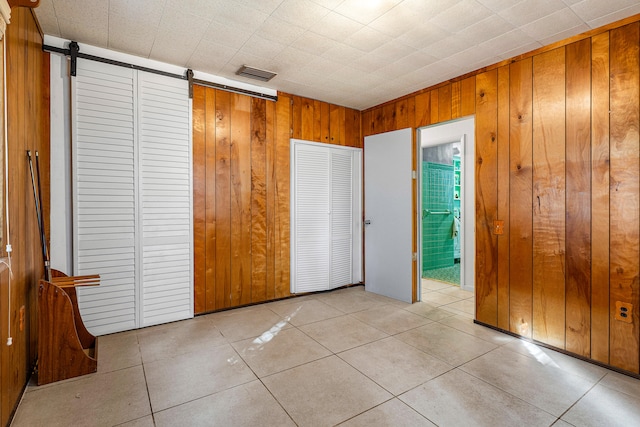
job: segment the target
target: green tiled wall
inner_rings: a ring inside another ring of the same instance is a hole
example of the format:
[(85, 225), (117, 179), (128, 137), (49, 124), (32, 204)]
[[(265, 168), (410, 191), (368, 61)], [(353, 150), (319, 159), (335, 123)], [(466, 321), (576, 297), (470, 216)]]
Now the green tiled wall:
[[(423, 162), (422, 175), (422, 199), (423, 203), (422, 236), (422, 271), (438, 268), (448, 267), (454, 265), (452, 230), (454, 205), (453, 201), (454, 187), (454, 179), (453, 166), (427, 162)], [(429, 214), (423, 214), (427, 209), (433, 212), (451, 211), (449, 215)]]

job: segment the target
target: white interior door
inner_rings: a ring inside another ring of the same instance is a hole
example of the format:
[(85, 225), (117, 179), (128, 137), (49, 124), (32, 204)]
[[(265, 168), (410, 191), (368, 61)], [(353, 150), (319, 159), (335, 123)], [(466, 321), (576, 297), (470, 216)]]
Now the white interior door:
[(365, 287), (368, 291), (407, 302), (412, 302), (412, 179), (412, 129), (405, 129), (397, 131), (366, 137), (364, 143), (365, 229)]

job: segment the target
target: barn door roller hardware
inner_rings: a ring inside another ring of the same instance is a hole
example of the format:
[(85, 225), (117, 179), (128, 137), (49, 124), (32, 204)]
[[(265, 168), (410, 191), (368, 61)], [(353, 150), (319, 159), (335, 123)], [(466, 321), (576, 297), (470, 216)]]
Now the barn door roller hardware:
[(70, 76), (76, 76), (77, 70), (77, 58), (85, 59), (108, 64), (119, 66), (126, 68), (138, 70), (183, 80), (187, 80), (186, 75), (181, 75), (167, 72), (120, 61), (110, 59), (88, 54), (81, 53), (80, 48), (77, 42), (71, 41), (68, 49), (47, 45), (43, 45), (43, 51), (58, 53), (70, 57), (71, 63)]
[(77, 59), (79, 51), (79, 46), (77, 42), (73, 41), (69, 44), (69, 46), (71, 65), (70, 75), (72, 76), (76, 76), (77, 66)]
[(273, 101), (277, 101), (277, 95), (272, 95), (218, 83), (195, 79), (192, 69), (187, 69), (183, 75), (181, 75), (124, 62), (82, 53), (77, 42), (71, 41), (68, 49), (47, 45), (43, 45), (43, 50), (47, 52), (52, 52), (62, 54), (71, 58), (71, 63), (70, 76), (76, 76), (77, 70), (77, 58), (85, 59), (123, 67), (147, 72), (183, 80), (188, 80), (189, 84), (189, 97), (192, 98), (193, 92), (193, 84), (209, 87)]

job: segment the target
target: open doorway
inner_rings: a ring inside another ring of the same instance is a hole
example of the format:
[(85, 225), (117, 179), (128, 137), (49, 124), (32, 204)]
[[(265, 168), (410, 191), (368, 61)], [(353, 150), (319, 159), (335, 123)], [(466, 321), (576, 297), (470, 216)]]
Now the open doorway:
[(418, 274), (422, 279), (420, 289), (421, 300), (429, 302), (425, 295), (436, 286), (457, 287), (466, 293), (474, 291), (474, 256), (475, 252), (474, 231), (475, 208), (474, 203), (474, 118), (472, 117), (418, 129), (418, 176), (419, 180), (418, 239)]
[(461, 257), (460, 242), (463, 233), (461, 229), (461, 141), (453, 141), (446, 143), (422, 147), (422, 157), (421, 192), (422, 198), (421, 211), (422, 247), (422, 278), (430, 279), (460, 286)]

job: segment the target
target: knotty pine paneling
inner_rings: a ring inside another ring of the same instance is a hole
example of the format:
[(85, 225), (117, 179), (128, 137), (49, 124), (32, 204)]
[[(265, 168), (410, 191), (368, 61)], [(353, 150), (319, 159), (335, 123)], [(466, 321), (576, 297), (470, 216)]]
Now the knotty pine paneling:
[(231, 178), (231, 293), (231, 307), (251, 303), (251, 261), (252, 257), (251, 248), (252, 237), (251, 230), (251, 197), (254, 192), (251, 185), (251, 177), (253, 166), (251, 162), (251, 120), (252, 106), (250, 97), (238, 94), (232, 94), (230, 110), (231, 136), (231, 156), (230, 160)]
[[(639, 205), (640, 187), (639, 171), (640, 161), (639, 109), (640, 101), (640, 69), (639, 47), (640, 35), (638, 22), (610, 31), (610, 215), (610, 364), (638, 374), (640, 367), (639, 361), (640, 303), (639, 263), (640, 255)], [(617, 301), (633, 304), (633, 323), (622, 322), (614, 318)]]
[(360, 111), (292, 95), (280, 95), (277, 102), (196, 86), (194, 88), (193, 107), (195, 284), (195, 312), (200, 313), (271, 300), (290, 296), (290, 138), (295, 137), (319, 142), (323, 139), (333, 144), (361, 146), (360, 123)]
[(475, 211), (476, 233), (475, 261), (476, 269), (475, 283), (476, 297), (476, 318), (480, 321), (493, 325), (497, 324), (498, 305), (497, 292), (497, 237), (493, 232), (493, 222), (497, 217), (497, 104), (497, 70), (492, 70), (478, 75), (476, 85), (476, 112), (477, 122), (475, 140), (475, 193), (476, 207)]
[(533, 242), (533, 338), (560, 348), (564, 347), (565, 341), (565, 203), (565, 66), (565, 48), (563, 47), (533, 57)]
[(610, 218), (609, 203), (609, 91), (609, 32), (591, 38), (591, 187), (591, 305), (591, 358), (605, 364), (609, 363), (609, 240)]
[[(509, 65), (498, 68), (497, 129), (498, 129), (497, 142), (497, 218), (509, 223), (509, 208), (510, 194), (509, 190), (510, 158), (509, 135), (510, 114), (509, 95)], [(509, 269), (509, 259), (510, 227), (505, 227), (502, 234), (497, 237), (498, 248), (497, 257), (497, 265), (498, 313), (497, 326), (505, 330), (509, 330), (510, 304)]]
[(591, 40), (585, 39), (566, 46), (566, 234), (566, 323), (565, 328), (566, 350), (584, 357), (589, 357), (591, 352), (590, 333), (591, 315), (590, 311), (591, 295), (591, 196), (590, 192), (591, 170)]
[[(204, 183), (204, 185), (214, 185), (216, 194), (215, 205), (216, 251), (214, 256), (216, 273), (214, 282), (194, 282), (195, 288), (202, 287), (214, 289), (215, 299), (215, 307), (207, 307), (207, 311), (229, 307), (231, 303), (231, 180), (230, 172), (231, 156), (230, 144), (231, 136), (230, 131), (231, 127), (230, 118), (231, 93), (221, 91), (212, 91), (205, 89), (209, 97), (215, 97), (215, 107), (213, 111), (208, 111), (205, 117), (209, 130), (206, 145), (214, 145), (215, 155), (215, 182)], [(195, 188), (203, 184), (194, 180), (193, 184)], [(194, 156), (194, 165), (200, 160)], [(210, 121), (214, 122), (213, 128), (208, 125)], [(202, 238), (196, 235), (195, 239)]]
[[(42, 38), (31, 10), (20, 7), (14, 7), (4, 40), (7, 44), (7, 102), (9, 146), (7, 154), (11, 172), (4, 189), (9, 193), (10, 236), (13, 249), (12, 256), (13, 273), (10, 311), (8, 290), (9, 274), (6, 269), (0, 272), (0, 339), (2, 343), (0, 347), (0, 423), (6, 426), (13, 410), (17, 404), (36, 358), (36, 344), (37, 332), (36, 309), (37, 281), (44, 275), (43, 263), (26, 150), (39, 151), (42, 185), (43, 207), (45, 214), (45, 230), (48, 230), (49, 186), (49, 55), (42, 52)], [(5, 346), (9, 320), (11, 323), (13, 346)], [(23, 328), (20, 328), (19, 314), (23, 306), (25, 311)], [(3, 225), (3, 242), (7, 241), (7, 231)], [(6, 255), (2, 244), (2, 256)]]
[[(206, 162), (194, 162), (192, 172), (193, 182), (204, 182), (205, 185), (193, 186), (194, 244), (194, 282), (199, 283), (206, 283), (207, 238), (206, 233)], [(192, 133), (192, 147), (194, 159), (203, 159), (206, 155), (206, 133), (205, 129), (206, 105), (204, 87), (194, 85), (193, 90)], [(194, 288), (194, 312), (205, 312), (207, 305), (206, 287), (200, 286)], [(210, 258), (215, 261), (215, 252)], [(210, 294), (214, 294), (214, 289), (210, 288)], [(208, 302), (210, 306), (215, 306), (215, 303)], [(215, 146), (213, 150), (215, 155)]]
[[(215, 141), (215, 122), (205, 122), (205, 115), (201, 113), (200, 119), (205, 132), (204, 138), (199, 144), (204, 147), (204, 153), (201, 153), (205, 163), (200, 163), (199, 167), (202, 171), (199, 176), (204, 176), (206, 182), (204, 192), (197, 204), (205, 209), (203, 217), (205, 225), (204, 234), (205, 238), (204, 247), (204, 254), (193, 251), (203, 263), (204, 267), (205, 281), (215, 280), (216, 272), (216, 187), (216, 167), (216, 144), (205, 145), (206, 140)], [(215, 111), (216, 105), (215, 92), (205, 93), (204, 88), (194, 87), (194, 99), (196, 88), (204, 97), (205, 111)], [(216, 301), (216, 289), (212, 287), (205, 290), (200, 306), (204, 301), (205, 307), (215, 307)], [(194, 147), (196, 141), (194, 136)]]
[(251, 157), (251, 267), (251, 301), (267, 301), (267, 278), (266, 274), (267, 266), (267, 237), (266, 230), (267, 226), (266, 157), (266, 99), (251, 98), (251, 145), (250, 149)]
[[(640, 25), (638, 15), (516, 58), (366, 110), (361, 113), (363, 136), (400, 129), (407, 121), (398, 119), (413, 101), (415, 128), (476, 114), (476, 286), (477, 320), (632, 373), (640, 372), (640, 63)], [(633, 304), (632, 323), (621, 322), (614, 317), (616, 300)], [(505, 222), (504, 234), (496, 237), (486, 229), (493, 216)], [(492, 132), (496, 135), (495, 147), (489, 143)]]
[(528, 58), (511, 64), (509, 87), (510, 92), (509, 169), (509, 193), (509, 218), (505, 225), (509, 230), (509, 310), (510, 316), (509, 331), (530, 338), (532, 333), (533, 271), (533, 217), (532, 212), (533, 204), (532, 181), (533, 177), (532, 140), (532, 59)]
[(274, 260), (275, 268), (275, 298), (287, 297), (290, 293), (290, 147), (291, 125), (290, 120), (293, 101), (289, 98), (280, 96), (276, 104), (274, 177), (275, 205), (275, 256)]

